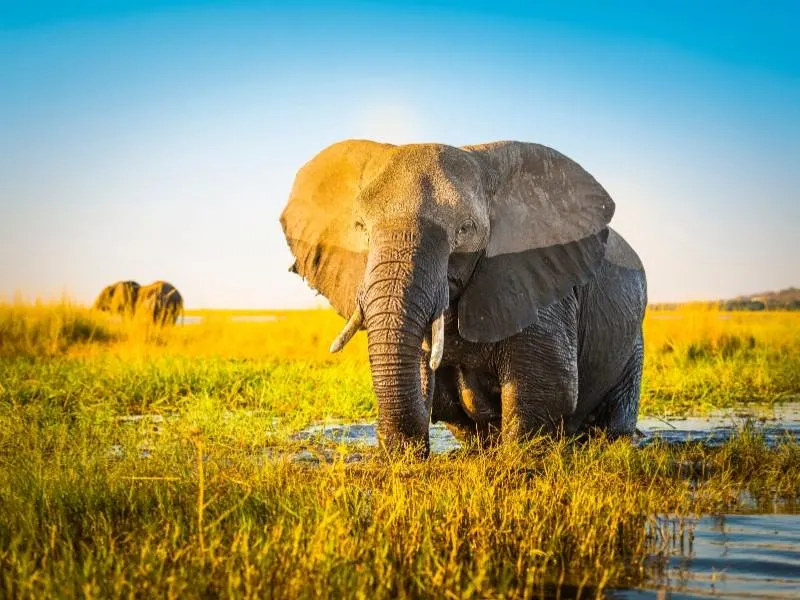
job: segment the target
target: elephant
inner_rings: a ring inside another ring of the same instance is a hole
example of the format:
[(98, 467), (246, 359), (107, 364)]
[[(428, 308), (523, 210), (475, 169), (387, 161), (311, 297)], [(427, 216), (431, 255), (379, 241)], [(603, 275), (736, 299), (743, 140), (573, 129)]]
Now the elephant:
[(120, 281), (106, 287), (97, 298), (93, 306), (97, 310), (119, 314), (125, 317), (145, 317), (150, 321), (158, 325), (174, 324), (183, 309), (183, 300), (180, 294), (170, 283), (158, 281), (146, 286), (142, 286), (134, 281)]
[(104, 288), (95, 301), (93, 307), (97, 310), (125, 316), (132, 316), (134, 313), (139, 292), (141, 285), (135, 281), (127, 280), (129, 281), (119, 281)]
[(139, 289), (138, 298), (136, 306), (136, 315), (140, 318), (145, 318), (160, 326), (175, 324), (183, 309), (183, 300), (181, 295), (173, 285), (164, 281), (157, 281)]
[(363, 140), (345, 140), (323, 150), (298, 170), (280, 221), (295, 262), (290, 269), (321, 293), (347, 322), (330, 349), (338, 352), (359, 329), (366, 329), (371, 376), (378, 409), (377, 431), (381, 446), (391, 451), (412, 448), (421, 456), (428, 456), (430, 422), (443, 421), (460, 439), (486, 446), (505, 440), (521, 442), (536, 435), (571, 436), (598, 429), (613, 437), (635, 433), (644, 355), (642, 325), (647, 299), (646, 277), (641, 260), (620, 234), (608, 227), (616, 207), (606, 190), (575, 161), (544, 145), (509, 140), (460, 148), (436, 143), (395, 145)]

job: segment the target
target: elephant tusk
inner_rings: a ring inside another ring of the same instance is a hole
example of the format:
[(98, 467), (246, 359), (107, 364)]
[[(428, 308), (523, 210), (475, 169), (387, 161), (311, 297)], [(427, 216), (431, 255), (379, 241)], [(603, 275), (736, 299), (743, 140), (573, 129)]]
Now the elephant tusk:
[(435, 371), (440, 365), (443, 353), (444, 345), (444, 311), (434, 320), (432, 327), (432, 338), (430, 362), (429, 363), (431, 369)]
[(363, 314), (360, 307), (357, 305), (352, 315), (341, 332), (332, 343), (330, 347), (330, 352), (333, 353), (339, 352), (350, 340), (361, 327), (363, 320)]

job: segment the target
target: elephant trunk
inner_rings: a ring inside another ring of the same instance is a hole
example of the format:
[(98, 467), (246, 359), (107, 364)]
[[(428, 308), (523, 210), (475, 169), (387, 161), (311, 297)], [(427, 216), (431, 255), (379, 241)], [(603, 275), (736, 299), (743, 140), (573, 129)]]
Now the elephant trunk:
[[(373, 385), (378, 405), (378, 433), (381, 444), (391, 450), (413, 446), (421, 455), (427, 455), (429, 448), (429, 425), (432, 384), (428, 363), (435, 369), (441, 359), (442, 335), (440, 317), (447, 306), (447, 288), (446, 279), (448, 244), (445, 232), (432, 224), (425, 227), (393, 224), (393, 228), (383, 228), (373, 232), (362, 294), (359, 300), (368, 334), (368, 347)], [(436, 353), (429, 359), (422, 346), (432, 328)]]

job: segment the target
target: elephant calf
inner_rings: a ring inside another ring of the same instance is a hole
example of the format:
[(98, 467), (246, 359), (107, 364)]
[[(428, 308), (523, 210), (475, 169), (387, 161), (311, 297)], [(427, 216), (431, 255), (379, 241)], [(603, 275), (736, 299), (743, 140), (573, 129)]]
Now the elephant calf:
[(577, 434), (594, 425), (613, 435), (632, 434), (636, 424), (643, 358), (642, 321), (647, 300), (645, 275), (640, 259), (620, 235), (608, 227), (616, 205), (601, 185), (578, 164), (549, 147), (530, 143), (502, 142), (459, 148), (438, 144), (390, 145), (355, 139), (333, 144), (300, 169), (280, 221), (295, 261), (293, 270), (324, 295), (348, 322), (330, 349), (337, 352), (361, 327), (367, 330), (371, 373), (378, 404), (378, 429), (381, 443), (391, 448), (415, 445), (428, 453), (430, 419), (445, 421), (458, 436), (489, 444), (499, 435), (516, 441), (540, 432)]
[(165, 281), (158, 281), (146, 286), (140, 286), (136, 281), (121, 281), (105, 287), (93, 305), (94, 309), (130, 317), (134, 316), (146, 318), (153, 323), (160, 326), (174, 324), (183, 310), (183, 299), (175, 287)]

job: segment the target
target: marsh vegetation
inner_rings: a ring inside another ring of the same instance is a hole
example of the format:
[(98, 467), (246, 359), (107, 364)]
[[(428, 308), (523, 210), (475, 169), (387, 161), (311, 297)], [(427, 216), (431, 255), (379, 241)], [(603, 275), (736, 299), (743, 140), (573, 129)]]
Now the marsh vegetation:
[[(0, 593), (12, 597), (226, 596), (259, 597), (536, 597), (557, 591), (594, 597), (611, 588), (659, 585), (673, 555), (691, 541), (696, 516), (748, 510), (796, 512), (800, 491), (800, 443), (793, 437), (767, 442), (751, 422), (723, 445), (609, 442), (599, 437), (584, 443), (538, 439), (522, 447), (501, 447), (485, 453), (463, 448), (420, 462), (295, 433), (314, 423), (366, 422), (376, 418), (362, 333), (338, 356), (326, 352), (343, 321), (330, 311), (273, 312), (274, 320), (241, 320), (246, 311), (186, 312), (204, 318), (195, 324), (156, 330), (120, 322), (65, 303), (0, 306)], [(763, 409), (800, 396), (800, 316), (796, 313), (727, 313), (691, 307), (676, 311), (650, 311), (645, 324), (647, 351), (641, 413), (658, 416), (705, 413), (716, 408), (748, 406)]]

